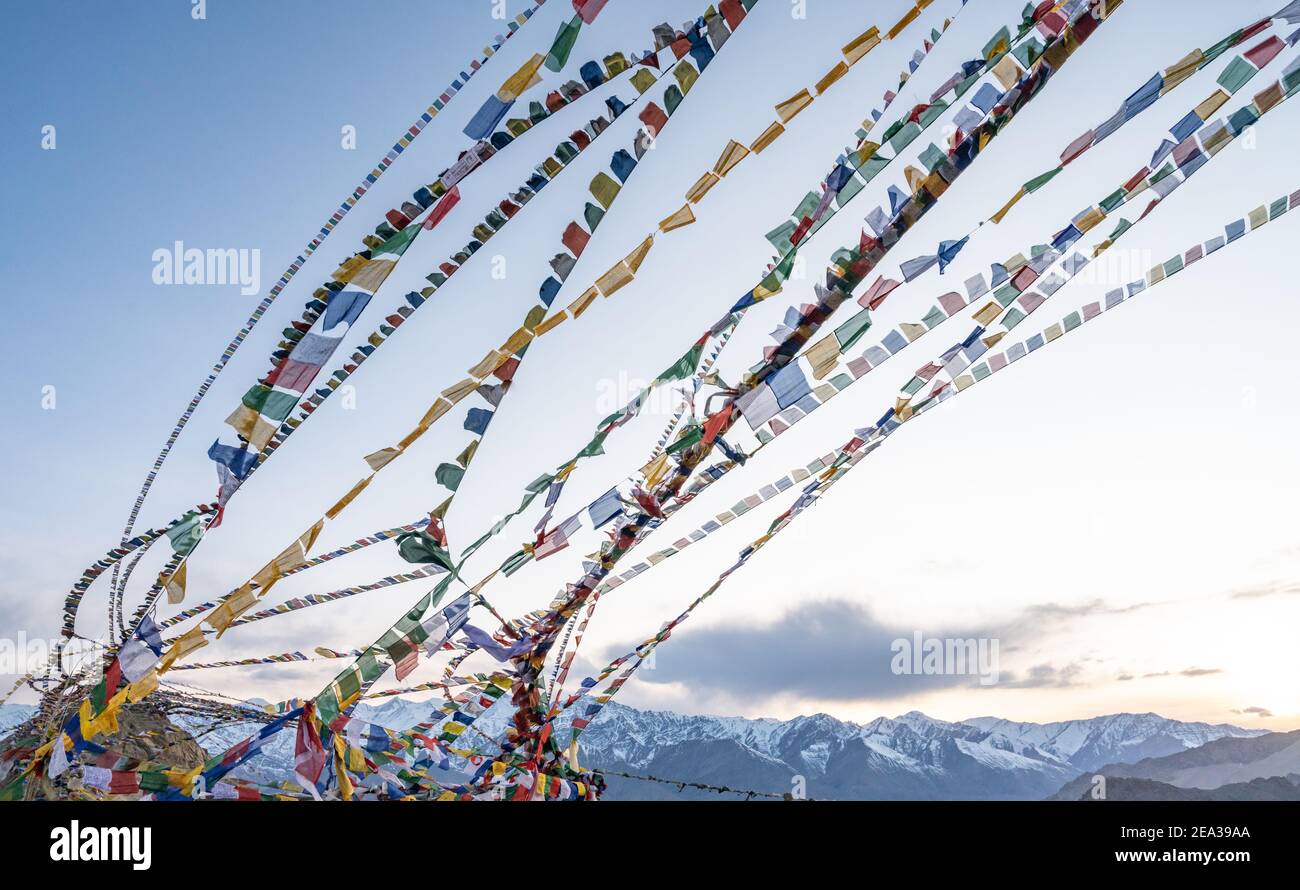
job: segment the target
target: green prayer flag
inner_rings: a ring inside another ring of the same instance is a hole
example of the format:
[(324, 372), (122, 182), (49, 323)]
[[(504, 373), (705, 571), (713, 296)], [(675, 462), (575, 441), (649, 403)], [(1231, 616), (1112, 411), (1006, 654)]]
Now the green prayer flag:
[(570, 20), (562, 24), (546, 57), (545, 65), (550, 71), (558, 73), (564, 68), (577, 41), (582, 22), (580, 15), (576, 15)]
[(189, 553), (203, 535), (203, 523), (201, 517), (194, 511), (188, 511), (180, 521), (166, 531), (167, 536), (175, 553), (182, 556)]
[(438, 483), (452, 491), (456, 491), (466, 472), (464, 468), (452, 463), (441, 463), (435, 471), (435, 477)]
[(705, 345), (702, 339), (655, 379), (651, 386), (657, 386), (663, 383), (687, 378), (693, 374), (699, 363)]
[(1244, 86), (1256, 73), (1256, 68), (1242, 57), (1238, 56), (1232, 60), (1220, 76), (1217, 81), (1222, 86), (1230, 93), (1234, 94)]
[(533, 553), (524, 550), (520, 550), (511, 556), (503, 563), (502, 570), (507, 577), (512, 575), (521, 568), (533, 559)]
[(675, 453), (681, 451), (694, 445), (701, 441), (703, 436), (703, 431), (701, 427), (696, 426), (687, 432), (665, 449), (666, 453)]
[(1057, 167), (1031, 179), (1023, 184), (1023, 188), (1026, 194), (1031, 194), (1049, 182), (1064, 169), (1061, 167)]
[(434, 538), (426, 531), (409, 532), (398, 536), (397, 545), (400, 556), (408, 562), (420, 564), (436, 564), (451, 571), (455, 568), (449, 552), (440, 546)]
[(834, 335), (839, 344), (841, 354), (849, 349), (865, 334), (872, 324), (869, 310), (863, 309), (834, 330)]

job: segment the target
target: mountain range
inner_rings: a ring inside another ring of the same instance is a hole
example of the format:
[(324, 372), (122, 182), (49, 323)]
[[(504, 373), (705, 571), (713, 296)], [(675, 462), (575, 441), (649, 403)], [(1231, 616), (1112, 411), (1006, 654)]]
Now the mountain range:
[[(1125, 713), (1043, 724), (982, 717), (949, 723), (915, 711), (858, 725), (822, 713), (785, 720), (688, 715), (608, 704), (581, 737), (581, 765), (602, 768), (609, 784), (606, 799), (677, 799), (738, 797), (679, 785), (686, 782), (775, 795), (800, 790), (810, 798), (912, 800), (1086, 799), (1096, 774), (1107, 776), (1107, 796), (1188, 799), (1215, 795), (1246, 799), (1300, 796), (1300, 733), (1272, 733), (1229, 725), (1176, 721), (1151, 713)], [(259, 781), (278, 781), (292, 774), (293, 733), (281, 733), (235, 775)], [(436, 702), (391, 698), (380, 705), (360, 704), (354, 716), (394, 729), (404, 729), (428, 718)], [(254, 724), (226, 724), (213, 728), (198, 718), (177, 717), (176, 722), (210, 752), (221, 752), (253, 732)], [(502, 736), (509, 710), (498, 706), (479, 719), (474, 738)], [(0, 733), (21, 721), (20, 706), (0, 705)], [(566, 740), (570, 727), (562, 718), (555, 737)], [(616, 773), (670, 780), (663, 782), (624, 777)]]

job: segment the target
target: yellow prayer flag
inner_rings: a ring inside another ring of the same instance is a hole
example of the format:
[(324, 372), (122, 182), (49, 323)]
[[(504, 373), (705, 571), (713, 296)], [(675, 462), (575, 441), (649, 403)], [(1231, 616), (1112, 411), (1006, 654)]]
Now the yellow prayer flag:
[(596, 280), (596, 286), (604, 296), (608, 297), (632, 281), (635, 278), (624, 262), (620, 261), (617, 264)]
[(849, 71), (849, 66), (845, 61), (840, 61), (834, 66), (816, 83), (815, 88), (817, 95), (822, 95), (836, 82), (844, 76)]
[(632, 273), (636, 273), (639, 269), (645, 258), (648, 254), (654, 243), (654, 235), (650, 234), (636, 248), (624, 258), (624, 262)]
[(207, 619), (207, 623), (216, 631), (219, 640), (233, 621), (258, 602), (259, 596), (254, 593), (249, 585), (245, 585), (214, 609)]
[(372, 470), (377, 472), (402, 453), (401, 448), (390, 447), (386, 447), (368, 455), (364, 458), (366, 462)]
[(91, 721), (91, 728), (92, 736), (86, 736), (87, 739), (102, 734), (111, 736), (117, 734), (119, 730), (117, 716), (122, 705), (126, 702), (128, 694), (128, 688), (124, 688), (111, 697), (104, 710)]
[(925, 325), (911, 322), (905, 322), (900, 324), (900, 328), (908, 341), (913, 342), (928, 331)]
[(689, 225), (695, 222), (695, 217), (689, 204), (685, 204), (682, 208), (660, 221), (658, 226), (660, 230), (665, 233), (684, 226)]
[(342, 734), (335, 733), (334, 738), (334, 744), (336, 771), (340, 795), (344, 801), (351, 801), (353, 794), (353, 786), (345, 765), (345, 747)]
[(819, 380), (828, 375), (837, 365), (840, 353), (838, 340), (832, 335), (828, 335), (814, 344), (806, 351), (805, 356), (812, 368), (813, 377)]
[(775, 109), (783, 124), (787, 123), (811, 103), (814, 99), (806, 88), (786, 100), (776, 105)]
[(750, 150), (754, 153), (761, 153), (764, 149), (772, 144), (778, 137), (784, 133), (784, 125), (778, 122), (773, 122), (750, 146)]
[(687, 201), (692, 204), (699, 203), (709, 190), (720, 181), (720, 177), (715, 173), (710, 171), (703, 174), (690, 189), (685, 196)]
[(395, 260), (384, 258), (370, 259), (363, 268), (353, 275), (349, 283), (354, 287), (366, 290), (372, 293), (376, 293), (396, 265)]
[(589, 288), (569, 305), (568, 310), (576, 320), (589, 307), (599, 294), (599, 292), (595, 286)]
[(325, 523), (325, 519), (321, 518), (317, 522), (277, 556), (272, 563), (282, 574), (286, 574), (301, 566), (305, 562), (309, 552)]
[(719, 157), (713, 168), (713, 172), (722, 178), (751, 152), (748, 148), (734, 140), (730, 140)]
[(156, 670), (151, 670), (128, 687), (128, 700), (133, 703), (140, 701), (158, 689), (159, 682)]
[(1161, 96), (1169, 92), (1197, 71), (1204, 59), (1204, 52), (1198, 48), (1189, 53), (1164, 72), (1163, 77), (1163, 85), (1161, 89)]
[(466, 378), (442, 391), (441, 395), (453, 404), (457, 403), (468, 395), (476, 390), (477, 386), (477, 381), (471, 378)]
[(992, 74), (998, 81), (1004, 92), (1013, 88), (1023, 74), (1022, 70), (1012, 55), (1006, 54), (992, 70)]
[(661, 453), (642, 468), (641, 473), (644, 477), (646, 486), (652, 490), (666, 476), (670, 463), (670, 459), (667, 453)]
[(1002, 307), (995, 301), (991, 301), (974, 314), (973, 319), (982, 326), (986, 326), (999, 316)]
[(467, 372), (470, 376), (476, 380), (480, 380), (487, 376), (501, 364), (504, 359), (500, 352), (494, 349), (488, 352), (480, 362), (471, 367)]
[(1080, 230), (1078, 231), (1085, 233), (1106, 219), (1106, 213), (1097, 207), (1092, 207), (1072, 223)]
[(198, 625), (177, 639), (163, 655), (155, 669), (159, 674), (164, 673), (181, 657), (207, 645), (208, 641), (202, 631), (202, 625)]
[(894, 40), (909, 25), (919, 17), (922, 7), (916, 6), (911, 9), (886, 33), (886, 40)]
[(1230, 97), (1228, 93), (1221, 89), (1216, 89), (1215, 93), (1208, 97), (1197, 106), (1192, 112), (1203, 121), (1209, 120), (1213, 115)]
[(844, 46), (841, 51), (849, 65), (854, 64), (881, 43), (877, 26), (873, 26)]
[(565, 312), (561, 312), (543, 321), (535, 330), (535, 335), (540, 337), (564, 322), (568, 317)]
[(536, 83), (540, 82), (538, 75), (539, 70), (545, 58), (542, 54), (535, 54), (525, 62), (513, 75), (504, 82), (498, 93), (498, 98), (508, 102), (518, 97)]
[(331, 274), (331, 278), (341, 283), (348, 283), (354, 275), (362, 269), (368, 261), (366, 258), (359, 255), (353, 255), (346, 260)]
[(499, 349), (500, 357), (497, 363), (488, 372), (494, 371), (507, 361), (510, 357), (524, 348), (535, 337), (535, 327), (537, 322), (545, 313), (545, 307), (535, 306), (534, 309), (541, 309), (536, 321), (531, 310), (525, 324), (515, 331)]
[(187, 572), (187, 564), (183, 561), (175, 572), (167, 579), (164, 586), (167, 593), (167, 599), (170, 604), (177, 604), (183, 602), (186, 588)]
[(251, 439), (255, 425), (259, 418), (258, 412), (241, 403), (226, 419), (225, 423), (246, 439)]
[(373, 474), (364, 478), (357, 483), (337, 502), (326, 512), (326, 517), (332, 520), (344, 510), (370, 483), (373, 478)]
[(400, 450), (405, 450), (422, 436), (427, 431), (425, 427), (417, 426), (398, 442), (396, 447)]

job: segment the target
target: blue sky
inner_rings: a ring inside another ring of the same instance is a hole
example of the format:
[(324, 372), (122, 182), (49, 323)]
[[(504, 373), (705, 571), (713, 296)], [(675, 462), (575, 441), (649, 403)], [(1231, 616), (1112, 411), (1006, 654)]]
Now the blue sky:
[[(623, 693), (628, 703), (778, 717), (821, 709), (854, 719), (918, 708), (952, 720), (983, 713), (1037, 721), (1129, 710), (1282, 729), (1300, 725), (1300, 700), (1286, 662), (1300, 601), (1283, 590), (1300, 568), (1293, 504), (1300, 482), (1292, 457), (1300, 419), (1291, 331), (1300, 319), (1288, 281), (1295, 222), (1288, 216), (901, 433), (765, 550), (658, 653), (655, 669)], [(498, 30), (488, 0), (385, 4), (383, 15), (345, 2), (209, 2), (204, 22), (181, 0), (116, 5), (72, 3), (12, 10), (1, 154), (8, 169), (3, 264), (9, 275), (7, 366), (0, 404), (13, 431), (0, 523), (0, 629), (52, 636), (66, 589), (114, 542), (144, 475), (181, 409), (257, 299), (230, 286), (154, 286), (152, 251), (173, 245), (260, 249), (263, 292), (394, 139)], [(756, 161), (750, 159), (696, 208), (700, 223), (662, 238), (634, 284), (537, 345), (468, 474), (448, 523), (453, 546), (463, 546), (517, 502), (522, 485), (572, 455), (609, 408), (604, 398), (660, 371), (755, 281), (771, 250), (763, 238), (819, 181), (930, 28), (960, 4), (937, 0), (918, 25), (871, 53)], [(355, 375), (356, 409), (328, 401), (241, 493), (190, 566), (190, 601), (208, 600), (236, 586), (313, 520), (366, 470), (360, 457), (402, 438), (439, 391), (508, 334), (537, 292), (564, 225), (582, 209), (585, 184), (636, 131), (629, 115), (544, 193)], [(764, 0), (705, 74), (616, 203), (558, 299), (566, 303), (669, 213), (730, 137), (748, 143), (772, 120), (772, 106), (823, 75), (844, 43), (873, 23), (887, 29), (908, 4), (809, 0), (801, 20), (786, 0)], [(970, 230), (1155, 71), (1280, 5), (1280, 1), (1125, 5), (886, 261), (882, 271)], [(387, 210), (434, 177), (468, 144), (459, 127), (527, 56), (546, 47), (569, 5), (552, 0), (399, 160), (310, 261), (224, 372), (183, 435), (145, 507), (141, 526), (163, 522), (216, 489), (206, 449), (305, 299)], [(1000, 227), (984, 226), (942, 280), (932, 273), (889, 298), (876, 329), (919, 317), (940, 292), (1049, 236), (1145, 163), (1163, 131), (1211, 91), (1220, 66), (1200, 73), (1024, 203)], [(1290, 190), (1300, 112), (1288, 102), (1207, 166), (1127, 239), (1128, 249), (1160, 259), (1217, 233), (1222, 224)], [(582, 652), (600, 665), (681, 611), (783, 507), (771, 503), (606, 599)], [(911, 371), (949, 344), (946, 332), (851, 388), (674, 521), (684, 530), (879, 416)], [(595, 106), (581, 103), (532, 131), (466, 185), (461, 208), (413, 247), (362, 319), (367, 331), (468, 238), (468, 230)], [(424, 590), (416, 582), (253, 626), (205, 650), (204, 660), (366, 644)], [(443, 498), (432, 469), (460, 452), (468, 435), (454, 421), (435, 428), (320, 539), (319, 550), (419, 517)], [(986, 690), (877, 676), (879, 641), (912, 633), (998, 635), (1008, 682)], [(566, 78), (586, 59), (646, 47), (652, 24), (690, 19), (701, 3), (613, 0), (575, 49)], [(1023, 3), (973, 0), (890, 113), (923, 98)], [(575, 510), (639, 466), (665, 418), (645, 416), (573, 477), (561, 509)], [(592, 534), (489, 592), (499, 610), (517, 613), (545, 605), (599, 539)], [(202, 686), (269, 698), (315, 692), (337, 663), (203, 672)], [(273, 599), (370, 581), (406, 567), (390, 548), (377, 547), (277, 586)], [(719, 367), (728, 381), (755, 360), (787, 305), (811, 300), (811, 278), (750, 314)], [(899, 165), (878, 179), (807, 248), (810, 268), (818, 270), (902, 175)], [(1053, 297), (1030, 331), (1101, 295), (1106, 284), (1078, 282)], [(470, 575), (485, 572), (528, 536), (536, 511), (484, 550)], [(779, 639), (789, 681), (752, 682)], [(101, 630), (105, 587), (93, 587), (82, 612), (85, 632)], [(57, 149), (41, 151), (42, 126), (57, 127)], [(356, 151), (340, 147), (342, 126), (356, 127)], [(505, 280), (490, 277), (490, 256), (506, 259)], [(56, 387), (57, 409), (42, 409), (43, 386)]]

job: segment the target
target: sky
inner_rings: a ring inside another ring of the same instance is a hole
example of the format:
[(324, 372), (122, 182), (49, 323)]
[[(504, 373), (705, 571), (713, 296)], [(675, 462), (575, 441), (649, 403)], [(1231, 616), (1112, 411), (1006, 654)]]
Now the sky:
[[(1300, 695), (1289, 660), (1300, 604), (1294, 444), (1300, 434), (1292, 217), (1287, 215), (903, 429), (758, 554), (660, 648), (620, 701), (687, 712), (786, 717), (822, 711), (859, 722), (916, 709), (950, 721), (987, 714), (1040, 723), (1130, 710), (1279, 730), (1300, 727)], [(12, 432), (0, 511), (0, 637), (53, 638), (68, 587), (117, 540), (143, 478), (181, 410), (255, 303), (354, 185), (502, 26), (490, 0), (394, 1), (379, 8), (328, 0), (210, 0), (200, 21), (185, 0), (27, 5), (11, 12), (0, 155), (9, 170), (1, 244), (10, 328), (0, 406)], [(696, 207), (697, 225), (661, 236), (634, 283), (537, 343), (481, 446), (446, 522), (454, 551), (517, 505), (524, 485), (577, 452), (599, 421), (671, 362), (760, 277), (772, 251), (764, 238), (824, 176), (930, 29), (961, 8), (958, 0), (937, 0), (915, 25), (868, 55), (760, 156), (748, 159)], [(366, 471), (362, 456), (400, 440), (443, 389), (511, 332), (547, 275), (564, 226), (581, 213), (587, 183), (639, 126), (630, 113), (539, 196), (351, 378), (355, 400), (330, 399), (245, 486), (189, 564), (189, 603), (234, 589), (318, 517)], [(1281, 1), (1125, 3), (886, 259), (880, 272), (977, 229), (956, 263), (893, 292), (863, 347), (990, 265), (1040, 243), (1146, 163), (1165, 130), (1209, 94), (1225, 60), (1197, 75), (1077, 162), (998, 225), (978, 224), (1156, 71), (1274, 10)], [(730, 138), (749, 144), (773, 120), (773, 105), (820, 79), (846, 42), (873, 24), (887, 30), (909, 3), (763, 0), (702, 76), (620, 195), (555, 302), (564, 306), (672, 211)], [(550, 0), (428, 128), (310, 259), (208, 393), (154, 485), (138, 527), (160, 525), (216, 491), (206, 450), (306, 299), (384, 214), (449, 165), (469, 143), (460, 127), (531, 53), (545, 50), (570, 5)], [(1063, 289), (1021, 329), (1026, 336), (1296, 187), (1293, 171), (1300, 110), (1287, 102), (1208, 164), (1127, 236), (1110, 263)], [(603, 599), (573, 669), (576, 680), (645, 639), (698, 595), (790, 502), (779, 497)], [(657, 548), (879, 417), (908, 376), (966, 330), (958, 322), (861, 380), (686, 508), (646, 548)], [(536, 127), (462, 187), (462, 205), (412, 247), (365, 314), (359, 330), (368, 331), (470, 236), (468, 231), (611, 92), (630, 102), (635, 92), (622, 80)], [(414, 581), (242, 628), (202, 651), (204, 661), (367, 645), (428, 589)], [(465, 446), (460, 409), (396, 461), (316, 543), (321, 551), (421, 517), (444, 498), (433, 471)], [(971, 0), (891, 109), (885, 123), (927, 95), (1022, 7), (1018, 0)], [(590, 58), (647, 48), (652, 25), (695, 17), (700, 0), (610, 1), (553, 84)], [(663, 399), (572, 475), (556, 517), (568, 516), (641, 466), (675, 403)], [(999, 682), (890, 672), (891, 644), (914, 635), (999, 641)], [(154, 284), (152, 252), (179, 242), (189, 247), (260, 250), (261, 292), (247, 296), (238, 286)], [(190, 672), (181, 679), (235, 697), (313, 695), (341, 666), (324, 661)], [(503, 615), (544, 607), (601, 540), (589, 527), (565, 550), (484, 591)], [(281, 582), (272, 601), (359, 584), (409, 569), (390, 546), (377, 546)], [(718, 365), (727, 381), (755, 362), (787, 307), (812, 300), (813, 272), (749, 314)], [(803, 253), (820, 270), (903, 173), (897, 162), (817, 234)], [(478, 578), (530, 537), (540, 504), (476, 556), (466, 575)], [(102, 634), (107, 586), (101, 578), (84, 600), (79, 632)], [(160, 545), (136, 572), (133, 606), (166, 557)], [(1295, 53), (1289, 49), (1230, 109), (1274, 78)], [(442, 666), (425, 664), (408, 682), (435, 679)]]

